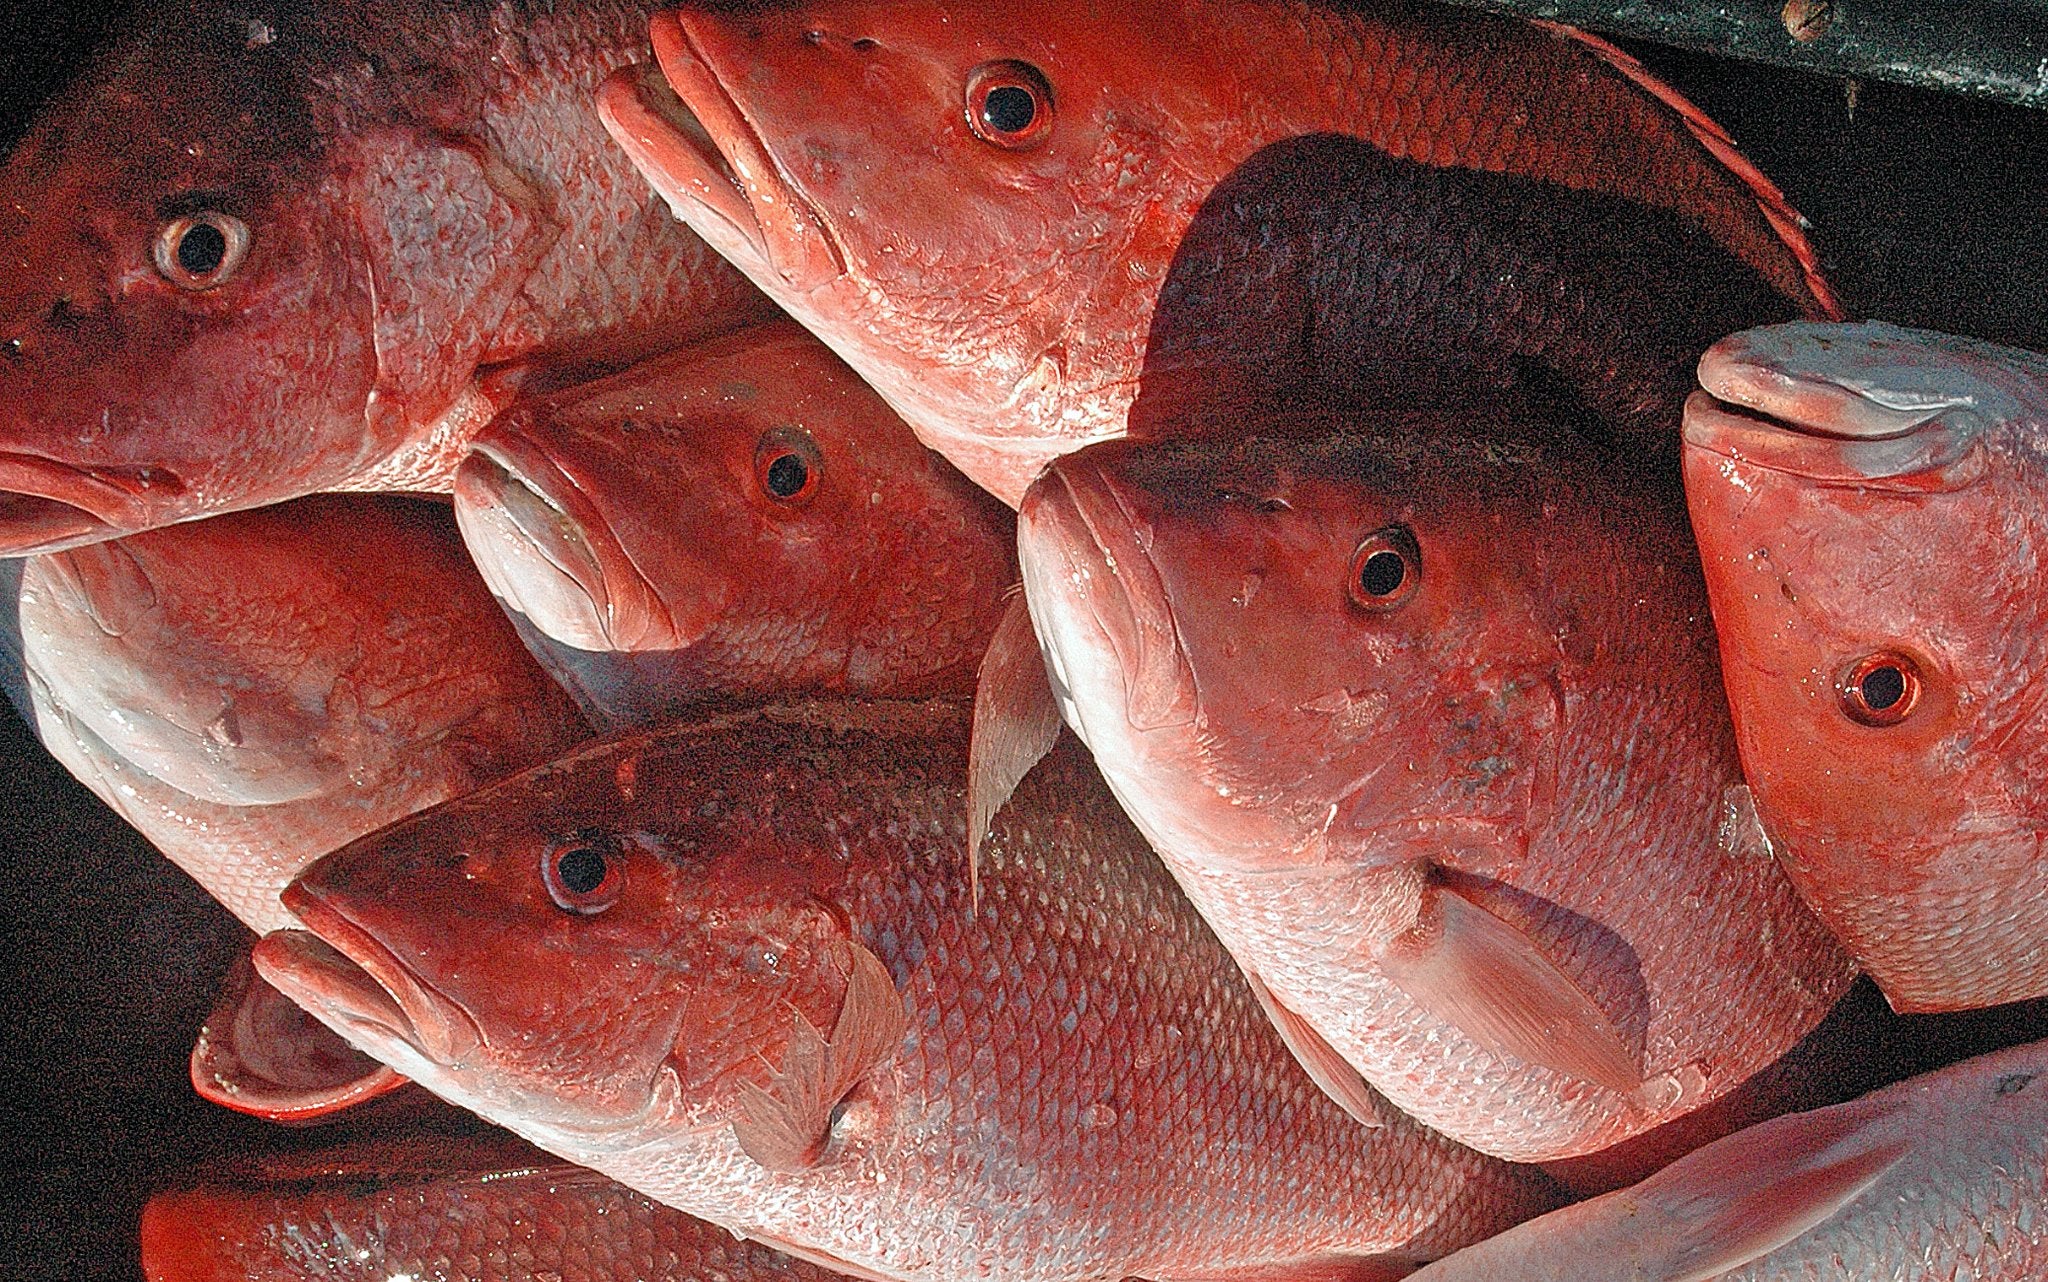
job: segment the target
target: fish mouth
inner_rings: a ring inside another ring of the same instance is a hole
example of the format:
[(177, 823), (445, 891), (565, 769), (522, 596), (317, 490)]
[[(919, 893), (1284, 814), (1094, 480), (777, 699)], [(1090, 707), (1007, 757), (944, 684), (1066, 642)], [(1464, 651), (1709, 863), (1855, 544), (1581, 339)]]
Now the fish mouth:
[(1955, 466), (1982, 457), (1970, 449), (1980, 433), (1973, 426), (1931, 421), (1887, 435), (1849, 435), (1803, 419), (1781, 419), (1752, 406), (1724, 401), (1701, 389), (1688, 397), (1683, 414), (1683, 446), (1688, 455), (1714, 455), (1728, 466), (1764, 470), (1831, 486), (1901, 489), (1919, 492), (1960, 489), (1977, 479), (1983, 469)]
[(699, 639), (710, 620), (679, 620), (667, 599), (641, 569), (574, 468), (518, 432), (499, 432), (475, 444), (454, 478), (457, 525), (489, 589), (552, 640), (589, 652), (632, 652), (681, 649)]
[(1964, 372), (1947, 370), (1904, 337), (1912, 333), (1881, 324), (1837, 325), (1798, 323), (1740, 332), (1717, 343), (1702, 356), (1697, 372), (1701, 386), (1685, 406), (1683, 438), (1686, 449), (1705, 451), (1739, 463), (1828, 483), (1912, 482), (1913, 488), (1952, 488), (1974, 477), (1955, 475), (1953, 468), (2000, 412), (2012, 413), (2008, 394)]
[[(1112, 669), (1122, 684), (1122, 707), (1130, 729), (1142, 732), (1192, 725), (1197, 711), (1197, 687), (1163, 579), (1147, 547), (1152, 533), (1116, 483), (1083, 453), (1058, 458), (1028, 490), (1018, 512), (1020, 557), (1028, 585), (1027, 600), (1048, 654), (1049, 669), (1057, 685), (1081, 697), (1061, 696), (1071, 722), (1082, 706), (1101, 706), (1094, 692), (1077, 688), (1067, 668)], [(1088, 740), (1090, 733), (1075, 721), (1075, 728)]]
[(598, 91), (599, 116), (642, 173), (682, 219), (765, 288), (764, 276), (778, 277), (787, 287), (806, 294), (845, 275), (845, 255), (828, 222), (786, 177), (690, 30), (693, 14), (660, 13), (650, 20), (650, 35), (659, 68), (629, 67), (614, 73)]
[(160, 514), (153, 519), (142, 509), (150, 498), (183, 494), (185, 486), (175, 474), (161, 467), (86, 469), (30, 454), (0, 453), (0, 557), (28, 556), (65, 550), (162, 524), (168, 517)]
[(346, 1044), (273, 987), (258, 981), (247, 961), (238, 961), (224, 986), (222, 998), (198, 1036), (189, 1061), (190, 1079), (197, 1094), (224, 1107), (278, 1121), (309, 1121), (340, 1111), (408, 1084), (405, 1078)]
[(334, 907), (296, 883), (285, 892), (286, 905), (309, 929), (274, 931), (260, 940), (251, 956), (262, 979), (383, 1061), (408, 1054), (444, 1068), (461, 1068), (484, 1045), (481, 1030), (466, 1010), (413, 975), (388, 948)]
[(458, 469), (453, 485), (456, 522), (472, 558), (491, 592), (552, 639), (587, 651), (617, 650), (606, 561), (622, 559), (616, 548), (594, 548), (593, 537), (610, 544), (609, 529), (579, 488), (545, 452), (528, 443), (501, 436), (488, 442), (478, 442)]

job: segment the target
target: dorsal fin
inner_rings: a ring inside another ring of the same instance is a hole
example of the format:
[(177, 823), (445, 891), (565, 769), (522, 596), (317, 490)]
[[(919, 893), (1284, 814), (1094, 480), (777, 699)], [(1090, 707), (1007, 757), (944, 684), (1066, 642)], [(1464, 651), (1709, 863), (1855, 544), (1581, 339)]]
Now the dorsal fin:
[(1542, 19), (1528, 19), (1535, 26), (1581, 44), (1650, 95), (1670, 108), (1700, 144), (1752, 192), (1759, 211), (1797, 263), (1812, 300), (1808, 320), (1844, 320), (1847, 314), (1821, 272), (1818, 255), (1806, 235), (1807, 220), (1793, 207), (1780, 188), (1747, 159), (1727, 131), (1685, 96), (1650, 72), (1638, 59), (1603, 38), (1564, 24)]

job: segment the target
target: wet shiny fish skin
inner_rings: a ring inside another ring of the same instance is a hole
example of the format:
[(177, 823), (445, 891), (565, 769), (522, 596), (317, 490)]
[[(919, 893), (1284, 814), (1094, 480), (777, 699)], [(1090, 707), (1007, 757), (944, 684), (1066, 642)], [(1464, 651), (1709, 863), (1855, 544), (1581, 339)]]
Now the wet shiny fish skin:
[(16, 606), (34, 726), (54, 757), (259, 933), (293, 924), (277, 894), (313, 858), (390, 821), (565, 750), (590, 732), (570, 702), (529, 657), (471, 568), (444, 507), (418, 501), (368, 495), (317, 497), (29, 559)]
[[(599, 101), (609, 127), (681, 216), (873, 384), (933, 448), (1012, 506), (1050, 456), (1123, 432), (1160, 290), (1184, 231), (1211, 189), (1263, 146), (1309, 134), (1351, 134), (1402, 160), (1544, 180), (1560, 192), (1599, 191), (1685, 216), (1728, 252), (1728, 271), (1760, 275), (1801, 315), (1836, 315), (1793, 211), (1719, 130), (1620, 51), (1563, 29), (1401, 5), (1344, 8), (1275, 3), (913, 3), (893, 0), (829, 0), (733, 12), (686, 9), (654, 20), (655, 52), (675, 94), (637, 74), (615, 77)], [(976, 134), (973, 96), (994, 87), (1036, 95), (1038, 111), (1014, 137)], [(1463, 260), (1451, 245), (1399, 269), (1453, 283)]]
[(1506, 1277), (1526, 1282), (1947, 1282), (2028, 1282), (2048, 1271), (2048, 1045), (2034, 1043), (1960, 1063), (1833, 1108), (1782, 1117), (1699, 1150), (1645, 1183), (1539, 1218), (1416, 1273), (1415, 1282), (1485, 1282)]
[[(956, 707), (873, 703), (762, 710), (599, 745), (385, 830), (312, 867), (286, 901), (327, 944), (292, 931), (271, 935), (257, 949), (261, 972), (340, 1032), (452, 1101), (680, 1209), (857, 1276), (909, 1279), (1203, 1277), (1239, 1269), (1372, 1271), (1438, 1255), (1526, 1217), (1556, 1196), (1542, 1175), (1471, 1154), (1388, 1109), (1378, 1130), (1358, 1126), (1299, 1073), (1225, 956), (1133, 832), (1071, 740), (1023, 782), (983, 853), (978, 907), (970, 906), (963, 844), (966, 713)], [(879, 1043), (842, 1107), (811, 1116), (824, 1147), (773, 1172), (748, 1155), (759, 1090), (782, 1091), (807, 1028), (843, 1039), (858, 974), (877, 974), (910, 1023)], [(591, 917), (561, 909), (561, 860), (606, 851), (604, 878), (584, 889), (618, 898)]]
[[(1877, 323), (1779, 326), (1737, 334), (1708, 350), (1685, 422), (1684, 470), (1743, 761), (1777, 852), (1797, 887), (1902, 1012), (1942, 1011), (2002, 1003), (2048, 993), (2048, 863), (2040, 847), (2048, 820), (2048, 705), (2040, 675), (2048, 658), (2038, 602), (2048, 563), (2043, 421), (2048, 421), (2048, 357), (1973, 340)], [(1901, 679), (1892, 710), (1855, 706), (1858, 665), (1869, 659)]]
[[(1721, 1098), (1796, 1044), (1846, 991), (1854, 971), (1756, 840), (1726, 717), (1698, 573), (1675, 492), (1515, 407), (1499, 405), (1370, 419), (1271, 416), (1272, 435), (1213, 442), (1110, 443), (1058, 460), (1028, 495), (1019, 520), (1027, 600), (1067, 719), (1091, 745), (1114, 791), (1242, 966), (1315, 1035), (1304, 1058), (1346, 1062), (1416, 1118), (1484, 1151), (1533, 1162), (1594, 1152)], [(1393, 602), (1363, 601), (1347, 584), (1375, 539), (1402, 543), (1414, 570)]]
[(1013, 515), (918, 442), (898, 417), (824, 346), (792, 322), (780, 321), (693, 346), (502, 416), (478, 441), (455, 481), (456, 515), (473, 558), (536, 652), (606, 730), (648, 726), (720, 700), (822, 694), (965, 697), (1016, 574)]
[(703, 243), (676, 225), (597, 124), (590, 95), (609, 71), (648, 55), (645, 6), (610, 0), (551, 5), (457, 0), (415, 7), (291, 0), (261, 10), (212, 0), (147, 17), (42, 112), (0, 176), (0, 554), (27, 554), (329, 489), (445, 489), (464, 442), (520, 387), (610, 365), (770, 314), (764, 299)]
[(142, 1218), (143, 1270), (150, 1282), (385, 1282), (400, 1277), (447, 1282), (655, 1282), (832, 1282), (840, 1276), (742, 1240), (723, 1230), (670, 1209), (588, 1170), (571, 1166), (506, 1136), (360, 1141), (335, 1150), (243, 1160), (185, 1177), (181, 1187), (153, 1196)]

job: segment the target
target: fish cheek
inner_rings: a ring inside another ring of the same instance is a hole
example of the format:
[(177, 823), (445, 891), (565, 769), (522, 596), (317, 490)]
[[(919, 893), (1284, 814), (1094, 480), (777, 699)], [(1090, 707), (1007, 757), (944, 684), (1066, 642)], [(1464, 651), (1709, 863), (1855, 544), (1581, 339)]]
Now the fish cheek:
[(817, 1030), (831, 1030), (844, 984), (834, 965), (851, 933), (845, 915), (823, 901), (768, 891), (735, 894), (716, 909), (685, 909), (693, 927), (679, 944), (690, 951), (689, 979), (680, 988), (679, 1015), (669, 1059), (688, 1106), (723, 1110), (737, 1105), (742, 1084), (766, 1085), (769, 1066), (779, 1063), (802, 1022)]

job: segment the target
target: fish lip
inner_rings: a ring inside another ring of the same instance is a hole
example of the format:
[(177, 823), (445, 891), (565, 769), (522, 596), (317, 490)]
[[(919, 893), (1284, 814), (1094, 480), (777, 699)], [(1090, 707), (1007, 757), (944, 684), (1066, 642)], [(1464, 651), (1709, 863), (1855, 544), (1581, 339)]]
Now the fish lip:
[(1934, 418), (1904, 431), (1881, 436), (1837, 434), (1782, 420), (1760, 409), (1722, 399), (1703, 389), (1690, 394), (1683, 410), (1682, 440), (1685, 451), (1715, 455), (1735, 466), (1752, 468), (1819, 483), (1920, 493), (1964, 488), (1978, 479), (1983, 467), (1953, 466), (1969, 457), (1979, 434), (1974, 424), (1953, 424)]
[(1060, 559), (1087, 571), (1088, 589), (1080, 595), (1097, 632), (1102, 636), (1123, 686), (1125, 718), (1132, 730), (1141, 733), (1192, 725), (1199, 701), (1194, 676), (1160, 572), (1138, 532), (1139, 522), (1114, 480), (1092, 461), (1070, 453), (1049, 466), (1027, 496), (1030, 514), (1020, 513), (1020, 527), (1060, 526)]
[[(1794, 323), (1738, 332), (1715, 343), (1701, 357), (1696, 368), (1699, 385), (1725, 404), (1763, 416), (1788, 431), (1824, 439), (1879, 441), (1901, 438), (1929, 428), (1957, 410), (1967, 414), (1979, 407), (1978, 393), (1998, 394), (1975, 380), (1965, 380), (1971, 390), (1946, 389), (1931, 391), (1898, 385), (1888, 378), (1861, 377), (1890, 338), (1881, 322), (1862, 325)], [(1830, 360), (1841, 368), (1829, 371)]]
[(687, 208), (696, 208), (738, 237), (738, 253), (728, 239), (720, 237), (720, 251), (730, 258), (763, 269), (770, 263), (765, 234), (737, 176), (698, 116), (676, 92), (664, 71), (637, 64), (615, 71), (600, 88), (598, 102), (600, 118), (643, 175), (669, 203), (676, 217), (688, 221)]
[(650, 36), (659, 66), (677, 102), (652, 101), (643, 82), (634, 89), (639, 124), (645, 128), (651, 115), (666, 123), (664, 156), (683, 183), (676, 190), (663, 189), (672, 202), (703, 208), (739, 233), (761, 268), (774, 272), (798, 292), (809, 293), (846, 275), (846, 252), (829, 220), (784, 172), (710, 54), (702, 32), (716, 17), (686, 11), (658, 15), (650, 22)]
[(263, 978), (309, 1009), (330, 1011), (344, 1024), (379, 1045), (395, 1042), (442, 1068), (460, 1068), (485, 1043), (481, 1029), (465, 1009), (421, 980), (372, 934), (303, 882), (296, 882), (285, 893), (286, 906), (307, 927), (306, 931), (276, 931), (261, 940), (256, 959)]
[[(618, 650), (607, 564), (623, 560), (608, 527), (583, 492), (546, 451), (525, 440), (500, 434), (474, 444), (454, 480), (455, 511), (461, 535), (490, 591), (552, 639), (587, 651)], [(505, 550), (507, 539), (514, 541), (511, 556), (495, 555), (493, 549)]]
[(181, 479), (167, 468), (89, 469), (24, 452), (0, 452), (0, 556), (15, 557), (62, 551), (163, 523), (162, 519), (147, 519), (139, 492), (161, 488), (166, 492), (179, 495), (185, 488)]

